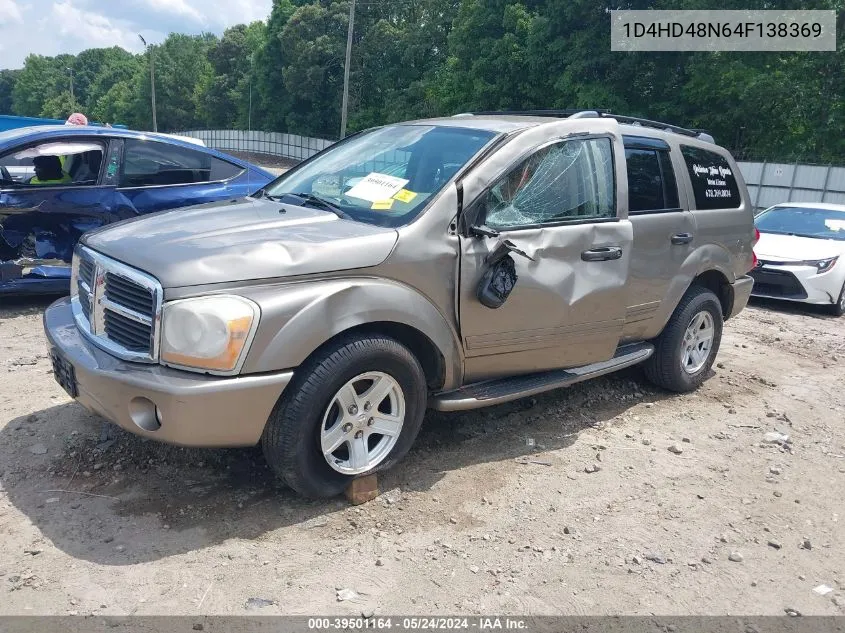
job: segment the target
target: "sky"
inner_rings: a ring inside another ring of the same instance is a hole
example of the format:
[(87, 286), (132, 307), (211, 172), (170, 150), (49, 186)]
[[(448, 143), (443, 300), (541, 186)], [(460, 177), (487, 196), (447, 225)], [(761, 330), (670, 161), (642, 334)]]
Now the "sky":
[(61, 53), (77, 53), (88, 48), (119, 46), (131, 52), (140, 52), (144, 47), (138, 37), (139, 32), (150, 43), (159, 43), (171, 32), (194, 34), (210, 32), (220, 35), (229, 25), (267, 19), (273, 0), (0, 0), (0, 68), (20, 68), (28, 54), (33, 53), (52, 56)]

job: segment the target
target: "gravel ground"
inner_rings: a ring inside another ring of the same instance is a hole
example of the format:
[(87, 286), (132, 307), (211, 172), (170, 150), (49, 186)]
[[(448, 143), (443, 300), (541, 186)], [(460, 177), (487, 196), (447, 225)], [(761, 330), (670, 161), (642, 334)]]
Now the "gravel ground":
[(0, 306), (0, 614), (475, 614), (781, 614), (790, 609), (807, 615), (845, 613), (845, 353), (844, 322), (810, 309), (758, 303), (728, 324), (715, 372), (697, 393), (677, 397), (651, 388), (636, 369), (557, 392), (477, 412), (429, 415), (410, 457), (381, 479), (383, 495), (373, 502), (353, 509), (341, 500), (303, 502), (272, 479), (259, 450), (185, 450), (144, 441), (108, 425), (69, 400), (51, 376), (39, 317), (46, 300)]

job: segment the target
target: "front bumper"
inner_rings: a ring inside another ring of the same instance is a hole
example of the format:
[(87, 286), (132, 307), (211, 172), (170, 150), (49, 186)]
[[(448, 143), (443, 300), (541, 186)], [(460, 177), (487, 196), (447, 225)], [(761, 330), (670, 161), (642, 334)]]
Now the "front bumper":
[(813, 304), (829, 305), (837, 302), (843, 283), (842, 276), (837, 274), (837, 266), (825, 273), (819, 274), (814, 266), (797, 266), (785, 264), (766, 263), (748, 273), (756, 280), (752, 295), (756, 297), (774, 298)]
[(272, 410), (293, 375), (291, 371), (276, 373), (230, 377), (217, 377), (171, 369), (157, 365), (126, 362), (109, 355), (86, 340), (75, 326), (69, 298), (54, 302), (44, 313), (44, 327), (50, 348), (73, 365), (78, 392), (77, 400), (85, 407), (133, 433), (156, 440), (177, 445), (199, 447), (221, 447), (252, 446), (258, 442)]

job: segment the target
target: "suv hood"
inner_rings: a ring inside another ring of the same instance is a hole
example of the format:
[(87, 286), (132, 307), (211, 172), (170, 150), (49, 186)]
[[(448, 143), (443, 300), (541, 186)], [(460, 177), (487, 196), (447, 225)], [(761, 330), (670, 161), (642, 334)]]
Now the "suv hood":
[(754, 248), (756, 255), (761, 259), (788, 262), (786, 261), (795, 261), (820, 260), (845, 254), (845, 241), (804, 237), (769, 233), (761, 233), (760, 238)]
[(330, 212), (280, 203), (264, 199), (247, 198), (208, 204), (141, 217), (99, 229), (84, 235), (82, 242), (96, 251), (153, 275), (166, 288), (284, 277), (375, 266), (385, 261), (399, 237), (395, 230), (342, 219)]

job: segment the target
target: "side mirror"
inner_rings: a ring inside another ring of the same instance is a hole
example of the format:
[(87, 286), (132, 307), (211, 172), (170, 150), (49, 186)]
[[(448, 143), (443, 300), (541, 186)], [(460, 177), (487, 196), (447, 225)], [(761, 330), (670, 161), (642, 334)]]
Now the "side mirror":
[(535, 259), (517, 247), (509, 240), (501, 240), (485, 260), (487, 267), (480, 280), (476, 294), (479, 301), (485, 306), (492, 309), (497, 309), (503, 305), (511, 293), (518, 279), (512, 254), (516, 254), (532, 261)]
[(484, 225), (473, 225), (469, 227), (469, 234), (474, 237), (479, 238), (494, 238), (499, 236), (501, 234), (499, 232)]

